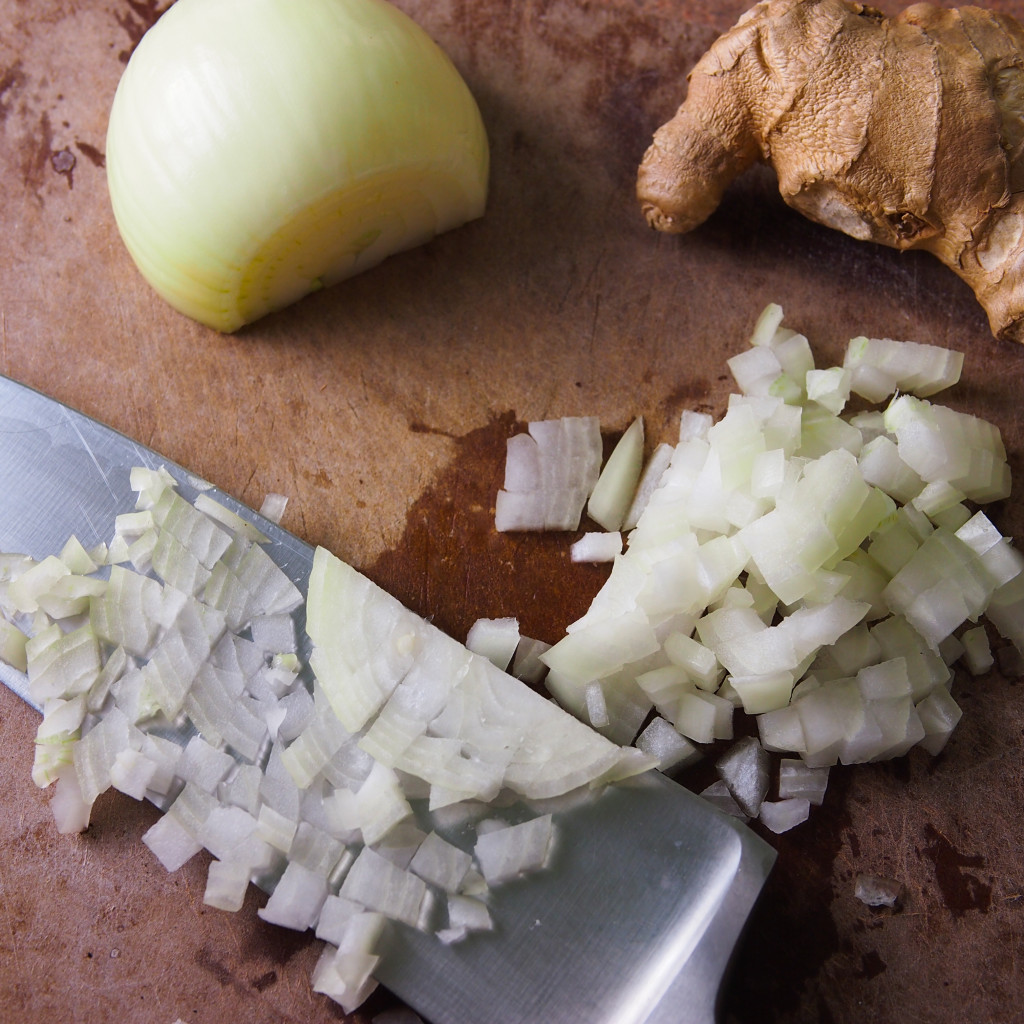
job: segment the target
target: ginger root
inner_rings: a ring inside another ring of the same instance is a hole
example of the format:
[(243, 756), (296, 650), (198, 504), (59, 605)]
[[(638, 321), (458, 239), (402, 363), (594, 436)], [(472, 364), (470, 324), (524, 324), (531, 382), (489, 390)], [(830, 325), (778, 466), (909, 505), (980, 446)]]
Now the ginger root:
[(931, 251), (973, 289), (997, 337), (1024, 342), (1024, 28), (1008, 16), (972, 7), (950, 10), (919, 3), (893, 18), (849, 0), (764, 0), (717, 40), (691, 72), (686, 99), (674, 117), (657, 131), (638, 171), (637, 193), (650, 226), (678, 234), (699, 226), (717, 207), (728, 184), (758, 160), (773, 166), (784, 201), (810, 219), (855, 237), (895, 247)]

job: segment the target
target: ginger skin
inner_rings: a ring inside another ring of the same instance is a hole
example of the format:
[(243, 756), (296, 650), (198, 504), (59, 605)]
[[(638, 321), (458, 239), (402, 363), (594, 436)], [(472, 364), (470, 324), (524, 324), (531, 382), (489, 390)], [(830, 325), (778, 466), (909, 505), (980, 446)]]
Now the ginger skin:
[(657, 230), (680, 234), (699, 226), (717, 207), (727, 186), (754, 162), (767, 162), (774, 168), (783, 200), (808, 218), (857, 238), (901, 249), (922, 249), (933, 253), (972, 287), (996, 337), (1024, 342), (1024, 28), (1010, 17), (970, 6), (951, 11), (920, 2), (893, 18), (850, 0), (763, 0), (716, 42), (690, 73), (687, 98), (673, 118), (658, 129), (638, 171), (637, 192), (646, 221)]

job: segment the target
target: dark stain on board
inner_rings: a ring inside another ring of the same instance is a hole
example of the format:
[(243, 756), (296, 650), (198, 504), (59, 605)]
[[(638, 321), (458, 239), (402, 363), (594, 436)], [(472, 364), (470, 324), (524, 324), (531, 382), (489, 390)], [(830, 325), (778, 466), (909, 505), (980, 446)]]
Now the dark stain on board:
[(986, 863), (981, 855), (966, 855), (957, 850), (950, 840), (929, 823), (924, 829), (927, 842), (923, 849), (925, 856), (932, 862), (938, 887), (946, 907), (956, 919), (973, 910), (985, 913), (990, 909), (992, 900), (992, 885), (966, 869), (983, 869)]
[[(583, 615), (608, 575), (608, 566), (571, 563), (570, 546), (588, 526), (585, 515), (579, 532), (499, 533), (494, 527), (494, 503), (503, 479), (507, 439), (527, 427), (509, 411), (455, 441), (456, 451), (449, 464), (408, 510), (403, 538), (368, 569), (368, 576), (410, 608), (462, 642), (475, 619), (517, 616), (522, 635), (552, 643), (560, 639), (567, 625)], [(429, 429), (418, 424), (418, 433)]]

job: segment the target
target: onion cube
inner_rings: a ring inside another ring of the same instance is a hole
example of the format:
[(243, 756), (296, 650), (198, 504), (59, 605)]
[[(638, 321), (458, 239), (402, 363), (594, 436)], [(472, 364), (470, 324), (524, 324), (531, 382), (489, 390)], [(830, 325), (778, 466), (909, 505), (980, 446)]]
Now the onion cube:
[(488, 884), (493, 886), (544, 867), (547, 861), (553, 833), (552, 815), (548, 814), (515, 825), (505, 826), (479, 835), (475, 845), (474, 852), (481, 871)]
[(445, 840), (435, 832), (430, 832), (423, 840), (414, 854), (409, 864), (409, 870), (426, 881), (450, 893), (458, 891), (472, 864), (472, 856)]
[(784, 832), (807, 820), (810, 812), (810, 802), (804, 798), (790, 798), (777, 801), (765, 801), (760, 805), (758, 817), (764, 825), (777, 834)]
[(503, 671), (509, 666), (520, 640), (518, 620), (512, 616), (494, 619), (483, 618), (475, 621), (467, 634), (466, 648), (486, 658)]
[(167, 871), (174, 872), (202, 849), (200, 841), (180, 824), (177, 819), (166, 813), (145, 832), (141, 839), (151, 850)]
[(716, 763), (716, 770), (743, 811), (752, 818), (757, 817), (760, 806), (768, 792), (770, 777), (770, 762), (767, 751), (752, 737), (747, 737), (736, 742)]
[(980, 675), (989, 671), (994, 665), (994, 657), (989, 642), (987, 633), (984, 626), (977, 626), (965, 631), (960, 638), (964, 648), (964, 655), (968, 669), (972, 675)]
[(458, 941), (470, 932), (489, 931), (493, 929), (493, 923), (489, 910), (483, 901), (474, 897), (462, 895), (448, 895), (448, 927), (437, 933), (439, 938), (444, 942)]
[(766, 750), (774, 752), (790, 751), (799, 753), (807, 749), (799, 713), (795, 704), (784, 708), (756, 716), (760, 741)]
[(186, 746), (177, 766), (177, 773), (184, 781), (193, 783), (209, 794), (215, 793), (218, 786), (235, 766), (236, 762), (226, 751), (218, 750), (200, 736), (196, 735)]
[(290, 861), (265, 906), (257, 911), (259, 917), (267, 922), (302, 931), (314, 926), (321, 907), (328, 896), (328, 882), (326, 877), (307, 868), (295, 861)]
[(132, 749), (124, 749), (119, 751), (109, 771), (111, 784), (120, 791), (138, 800), (142, 800), (158, 769), (158, 764), (139, 751)]
[(50, 806), (58, 832), (62, 834), (83, 832), (89, 825), (91, 805), (83, 798), (77, 776), (74, 772), (61, 773), (57, 780), (54, 794), (50, 802)]
[(327, 896), (318, 916), (315, 933), (317, 937), (337, 947), (344, 940), (349, 920), (363, 911), (362, 904), (332, 894)]
[(363, 847), (343, 881), (339, 895), (361, 904), (368, 909), (381, 913), (394, 920), (403, 922), (413, 927), (420, 927), (424, 909), (428, 895), (426, 883), (414, 874), (393, 864), (370, 847)]
[(246, 863), (215, 860), (209, 865), (203, 902), (207, 905), (230, 912), (237, 912), (242, 908), (249, 883), (250, 869)]
[(780, 799), (799, 798), (807, 799), (811, 804), (820, 805), (823, 801), (829, 777), (829, 767), (808, 767), (802, 760), (785, 758), (780, 761), (778, 791)]
[(596, 563), (611, 562), (622, 553), (623, 547), (622, 534), (618, 532), (587, 532), (570, 546), (570, 558), (573, 563)]
[(963, 713), (950, 694), (943, 687), (937, 687), (917, 705), (916, 709), (924, 730), (924, 737), (919, 744), (935, 757), (941, 752)]
[(827, 369), (813, 369), (806, 372), (805, 385), (808, 399), (815, 401), (834, 414), (840, 414), (849, 399), (851, 390), (851, 373), (842, 367), (832, 367)]
[(661, 771), (665, 772), (692, 764), (704, 756), (696, 745), (676, 731), (674, 727), (662, 717), (657, 716), (644, 728), (635, 741), (637, 748), (657, 759), (657, 768)]
[(377, 955), (361, 951), (343, 951), (328, 944), (324, 949), (312, 973), (312, 986), (314, 991), (325, 995), (339, 1003), (346, 1014), (354, 1012), (378, 986), (371, 974), (381, 959)]
[(516, 649), (510, 670), (511, 675), (527, 684), (539, 684), (547, 672), (547, 667), (540, 658), (552, 646), (546, 642), (526, 637), (522, 637)]

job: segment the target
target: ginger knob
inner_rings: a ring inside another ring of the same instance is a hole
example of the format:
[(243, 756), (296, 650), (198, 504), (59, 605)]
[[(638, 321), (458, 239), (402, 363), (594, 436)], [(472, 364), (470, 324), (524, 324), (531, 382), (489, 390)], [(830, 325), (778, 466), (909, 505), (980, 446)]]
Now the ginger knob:
[(712, 45), (690, 74), (686, 98), (676, 115), (656, 132), (638, 171), (637, 192), (647, 223), (659, 230), (681, 234), (698, 226), (716, 209), (728, 184), (759, 160), (773, 166), (784, 201), (812, 220), (852, 236), (902, 250), (923, 249), (937, 256), (972, 288), (998, 338), (1024, 340), (1024, 28), (1011, 17), (971, 6), (952, 11), (920, 3), (891, 18), (850, 0), (764, 0)]

